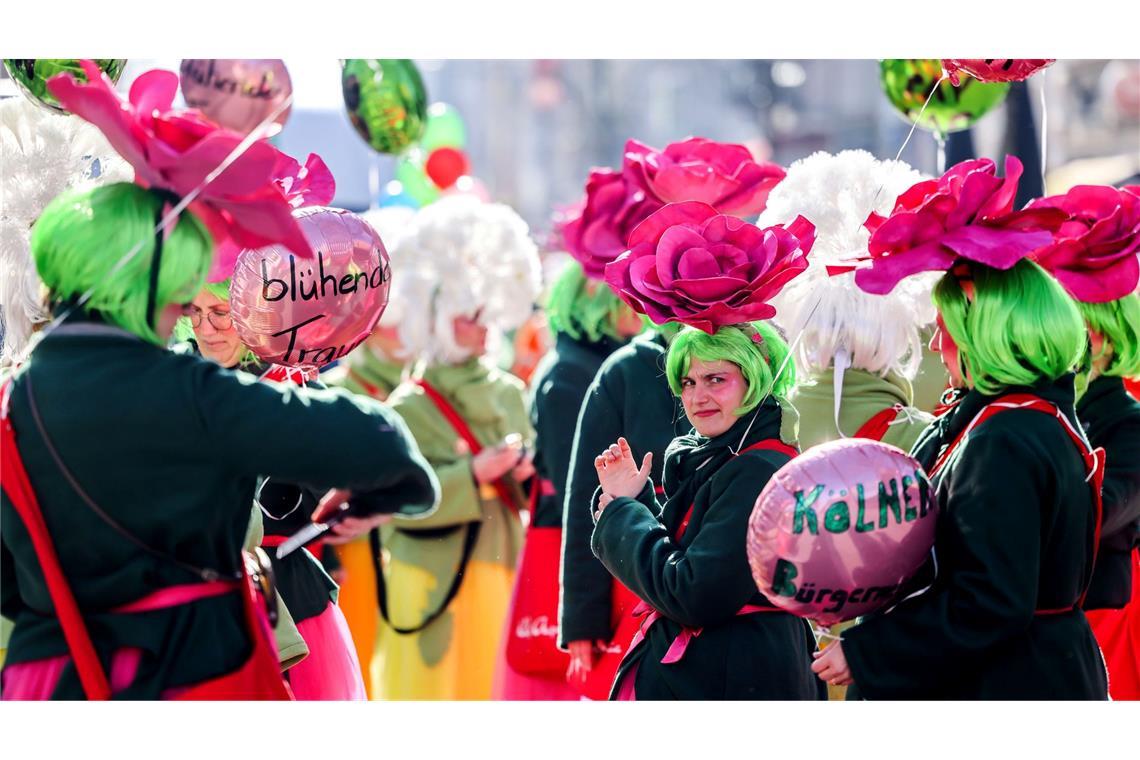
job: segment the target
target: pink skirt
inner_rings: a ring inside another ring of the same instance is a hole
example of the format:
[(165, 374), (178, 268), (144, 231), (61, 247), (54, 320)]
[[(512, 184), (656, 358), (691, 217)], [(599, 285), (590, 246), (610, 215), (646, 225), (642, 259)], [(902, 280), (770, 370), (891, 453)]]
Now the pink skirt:
[[(71, 662), (71, 655), (61, 655), (44, 659), (9, 665), (3, 670), (3, 681), (0, 687), (0, 699), (18, 701), (41, 701), (50, 700), (64, 670)], [(142, 651), (135, 648), (122, 648), (113, 655), (110, 677), (111, 694), (120, 692), (132, 683), (136, 674)]]
[(309, 649), (309, 655), (287, 671), (288, 679), (296, 700), (339, 700), (366, 701), (367, 697), (357, 655), (346, 620), (338, 606), (331, 602), (320, 615), (297, 623), (298, 630)]

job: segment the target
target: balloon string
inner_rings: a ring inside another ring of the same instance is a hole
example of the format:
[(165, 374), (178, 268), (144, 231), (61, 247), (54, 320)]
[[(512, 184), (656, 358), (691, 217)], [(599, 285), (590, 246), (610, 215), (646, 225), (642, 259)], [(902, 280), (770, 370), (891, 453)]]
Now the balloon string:
[(1041, 74), (1040, 100), (1041, 102), (1041, 163), (1042, 195), (1048, 194), (1048, 190), (1046, 182), (1048, 128), (1047, 111), (1046, 86), (1045, 78), (1048, 72), (1042, 69)]
[[(274, 110), (243, 139), (201, 183), (192, 190), (161, 219), (148, 236), (144, 236), (122, 257), (102, 279), (106, 279), (112, 277), (140, 252), (145, 244), (171, 226), (185, 209), (219, 176), (251, 146), (261, 138), (278, 116), (291, 106), (294, 94), (290, 93)], [(92, 285), (77, 301), (66, 308), (40, 332), (44, 337), (55, 329), (77, 309), (87, 303), (93, 295), (97, 286)]]
[(832, 634), (824, 628), (813, 621), (809, 621), (809, 626), (814, 637), (817, 648), (820, 648), (821, 640), (838, 641), (843, 641), (842, 636)]
[[(909, 131), (901, 146), (898, 150), (894, 159), (896, 161), (900, 160), (902, 154), (909, 143), (917, 128), (919, 122), (926, 109), (938, 88), (947, 77), (945, 71), (934, 84), (927, 96), (918, 114), (915, 118)], [(875, 208), (879, 195), (885, 186), (885, 183), (879, 186), (871, 202), (872, 210)]]
[[(810, 320), (822, 302), (822, 289), (817, 295), (813, 306), (804, 321), (804, 327), (798, 332), (781, 364), (773, 378), (772, 382), (757, 405), (757, 414), (760, 407), (772, 393), (775, 386), (794, 354)], [(737, 447), (732, 453), (737, 456), (743, 448), (744, 443), (757, 415), (753, 415), (753, 418), (745, 430)]]

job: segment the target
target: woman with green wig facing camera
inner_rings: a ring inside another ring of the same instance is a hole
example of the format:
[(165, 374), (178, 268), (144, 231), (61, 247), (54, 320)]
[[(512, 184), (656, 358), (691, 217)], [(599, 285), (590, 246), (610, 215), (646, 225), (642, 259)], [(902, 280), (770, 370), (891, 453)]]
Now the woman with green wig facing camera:
[[(199, 184), (213, 169), (184, 154), (172, 173), (166, 151), (162, 168), (149, 165), (159, 134), (174, 141), (175, 156), (186, 146), (178, 132), (196, 117), (169, 118), (173, 73), (156, 71), (140, 75), (132, 90), (148, 104), (146, 115), (119, 101), (109, 82), (91, 67), (86, 85), (65, 74), (48, 83), (69, 112), (96, 122), (149, 188), (124, 183), (62, 194), (47, 207), (32, 230), (31, 251), (60, 323), (45, 333), (4, 391), (0, 562), (4, 578), (0, 609), (16, 622), (1, 679), (4, 699), (289, 699), (265, 621), (273, 615), (258, 601), (251, 572), (241, 553), (257, 479), (265, 475), (353, 491), (350, 514), (385, 512), (422, 513), (432, 508), (439, 488), (402, 422), (392, 412), (342, 393), (273, 385), (164, 348), (177, 318), (202, 286), (218, 239), (231, 234), (245, 246), (283, 242), (303, 257), (311, 255), (271, 174), (277, 149), (260, 140), (230, 164), (231, 181), (216, 188)], [(207, 131), (228, 154), (242, 137), (195, 121), (194, 135)], [(235, 183), (260, 190), (255, 208), (227, 192)], [(196, 193), (194, 210), (172, 213), (179, 197)], [(322, 456), (312, 456), (313, 439), (323, 441)]]
[(693, 433), (676, 438), (665, 451), (663, 469), (664, 504), (658, 503), (650, 477), (652, 452), (637, 463), (624, 436), (594, 458), (599, 485), (591, 504), (596, 520), (591, 547), (604, 566), (642, 601), (633, 612), (643, 620), (617, 672), (610, 699), (824, 699), (827, 691), (810, 673), (813, 637), (807, 622), (777, 608), (759, 592), (748, 565), (745, 537), (753, 503), (772, 475), (796, 454), (796, 413), (785, 400), (796, 380), (787, 345), (771, 325), (748, 316), (773, 317), (768, 301), (786, 282), (805, 270), (814, 230), (804, 219), (762, 230), (701, 203), (669, 204), (642, 223), (631, 236), (631, 250), (607, 267), (607, 280), (634, 309), (689, 324), (669, 344), (665, 369), (670, 388), (680, 399)]
[(1083, 357), (1086, 335), (1078, 310), (1057, 282), (1027, 257), (1053, 239), (1060, 215), (1048, 209), (1012, 211), (1021, 164), (1010, 156), (1002, 179), (989, 159), (962, 162), (938, 179), (920, 183), (900, 195), (889, 218), (871, 214), (868, 265), (856, 270), (855, 283), (866, 292), (885, 295), (903, 278), (919, 272), (945, 271), (932, 293), (939, 327), (933, 338), (957, 391), (955, 403), (920, 436), (911, 453), (928, 473), (940, 510), (931, 566), (916, 577), (911, 594), (884, 614), (870, 615), (817, 655), (813, 668), (823, 681), (850, 686), (847, 699), (1105, 699), (1107, 686), (1101, 654), (1082, 609), (1096, 552), (1104, 452), (1090, 447), (1076, 419), (1073, 369)]

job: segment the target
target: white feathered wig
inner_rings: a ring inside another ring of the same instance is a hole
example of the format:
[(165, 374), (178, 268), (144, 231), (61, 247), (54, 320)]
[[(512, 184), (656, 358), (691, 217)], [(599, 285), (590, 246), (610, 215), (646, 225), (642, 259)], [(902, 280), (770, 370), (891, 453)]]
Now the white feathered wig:
[(856, 254), (865, 254), (870, 233), (862, 225), (872, 210), (888, 215), (898, 195), (925, 177), (902, 161), (880, 161), (864, 150), (850, 150), (833, 155), (821, 151), (791, 164), (783, 181), (775, 187), (758, 222), (759, 227), (789, 223), (800, 213), (816, 225), (816, 237), (807, 270), (784, 287), (773, 303), (778, 311), (777, 321), (792, 341), (802, 332), (794, 357), (801, 378), (818, 374), (834, 366), (841, 372), (846, 365), (883, 376), (892, 371), (912, 380), (917, 372), (922, 352), (921, 328), (936, 319), (930, 292), (938, 277), (912, 277), (900, 284), (887, 296), (869, 295), (855, 286), (853, 273), (830, 277), (825, 269)]
[(394, 308), (403, 345), (413, 359), (435, 363), (456, 364), (468, 359), (470, 354), (455, 343), (452, 319), (481, 311), (480, 323), (488, 327), (489, 351), (494, 351), (495, 340), (504, 332), (519, 327), (528, 317), (541, 290), (541, 269), (537, 249), (524, 220), (510, 207), (463, 196), (444, 197), (417, 212), (406, 232), (394, 245), (392, 286), (389, 310)]
[(50, 321), (42, 286), (30, 253), (29, 240), (32, 225), (50, 201), (67, 189), (131, 180), (133, 174), (129, 165), (117, 155), (97, 128), (75, 117), (53, 114), (21, 97), (0, 100), (0, 286), (0, 311), (3, 321), (3, 348), (0, 352), (0, 368), (23, 362), (31, 346), (30, 340), (37, 325)]

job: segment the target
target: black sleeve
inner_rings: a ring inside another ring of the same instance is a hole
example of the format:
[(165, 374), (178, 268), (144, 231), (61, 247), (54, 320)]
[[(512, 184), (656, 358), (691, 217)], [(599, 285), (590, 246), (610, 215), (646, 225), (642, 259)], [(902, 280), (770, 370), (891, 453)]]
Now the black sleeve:
[[(582, 389), (588, 385), (588, 379), (576, 385), (571, 378), (563, 378), (551, 382), (535, 396), (533, 420), (540, 442), (544, 467), (553, 486), (554, 496), (552, 501), (560, 507), (564, 504), (569, 469), (574, 448), (574, 439), (580, 409), (582, 405)], [(535, 525), (560, 525), (563, 519), (560, 508), (556, 516), (535, 515)]]
[(1041, 503), (1048, 502), (1046, 464), (1011, 429), (975, 430), (950, 473), (946, 502), (942, 507), (936, 551), (940, 581), (928, 591), (902, 603), (885, 615), (872, 616), (844, 633), (843, 648), (856, 685), (867, 698), (896, 699), (919, 693), (932, 682), (952, 680), (957, 668), (967, 668), (988, 650), (1026, 630), (1031, 625), (1037, 602), (1042, 526)]
[(341, 389), (313, 389), (259, 382), (246, 374), (228, 372), (204, 362), (194, 362), (195, 381), (192, 395), (202, 435), (216, 443), (208, 449), (219, 465), (250, 476), (266, 476), (303, 484), (321, 492), (333, 487), (353, 490), (351, 509), (358, 516), (390, 511), (407, 515), (428, 512), (439, 502), (439, 487), (432, 470), (422, 456), (403, 419), (379, 403)]
[(611, 616), (612, 576), (594, 555), (590, 543), (594, 526), (590, 503), (598, 481), (592, 460), (604, 449), (615, 442), (622, 433), (622, 415), (612, 399), (621, 397), (622, 390), (620, 373), (606, 373), (604, 368), (587, 391), (578, 416), (569, 463), (563, 509), (563, 540), (560, 578), (559, 639), (560, 647), (577, 640), (609, 640), (612, 635)]
[(603, 512), (594, 531), (593, 548), (602, 563), (631, 590), (667, 617), (687, 627), (696, 628), (720, 624), (731, 618), (758, 593), (747, 559), (746, 538), (751, 505), (777, 468), (766, 457), (746, 456), (727, 463), (717, 475), (712, 485), (709, 504), (694, 539), (684, 548), (676, 543), (650, 507), (638, 500), (626, 498), (615, 499)]
[(1117, 550), (1126, 551), (1135, 543), (1140, 526), (1140, 420), (1135, 417), (1117, 426), (1106, 446), (1106, 463), (1103, 490), (1101, 544)]

